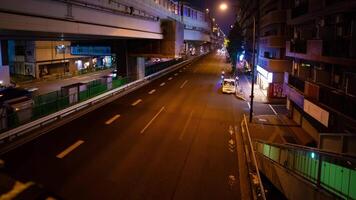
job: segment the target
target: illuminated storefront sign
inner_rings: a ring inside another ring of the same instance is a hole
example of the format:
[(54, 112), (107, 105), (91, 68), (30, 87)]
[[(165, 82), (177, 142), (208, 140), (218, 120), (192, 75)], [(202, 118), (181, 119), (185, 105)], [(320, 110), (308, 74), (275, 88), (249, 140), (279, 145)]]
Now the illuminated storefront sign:
[(273, 73), (271, 73), (264, 69), (258, 65), (257, 66), (257, 70), (268, 83), (272, 83), (273, 79)]

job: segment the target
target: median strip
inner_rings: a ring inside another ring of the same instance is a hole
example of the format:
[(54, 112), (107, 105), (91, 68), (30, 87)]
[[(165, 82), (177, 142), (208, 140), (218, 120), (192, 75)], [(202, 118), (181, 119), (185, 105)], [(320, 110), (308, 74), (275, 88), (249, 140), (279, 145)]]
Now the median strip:
[(109, 125), (121, 116), (119, 115), (118, 114), (114, 116), (110, 119), (105, 122), (106, 125)]
[(135, 106), (141, 102), (142, 102), (142, 99), (139, 99), (137, 100), (130, 105)]
[(143, 134), (145, 131), (151, 124), (159, 115), (165, 108), (164, 106), (159, 110), (158, 114), (157, 112), (156, 114), (148, 123), (140, 132), (140, 134)]
[(70, 146), (66, 149), (56, 156), (56, 157), (61, 159), (63, 158), (79, 146), (83, 143), (85, 142), (82, 140), (78, 140), (77, 142)]

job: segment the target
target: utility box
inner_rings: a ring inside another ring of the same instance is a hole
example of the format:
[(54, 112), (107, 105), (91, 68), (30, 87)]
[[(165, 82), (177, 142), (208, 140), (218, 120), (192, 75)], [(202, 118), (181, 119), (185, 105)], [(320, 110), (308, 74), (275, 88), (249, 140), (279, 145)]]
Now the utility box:
[(30, 98), (26, 96), (22, 96), (24, 97), (20, 97), (9, 100), (4, 102), (4, 103), (10, 111), (11, 112), (7, 112), (8, 116), (7, 114), (8, 119), (15, 120), (14, 123), (22, 123), (31, 120), (32, 116), (32, 108), (34, 104), (33, 100)]
[(63, 97), (68, 96), (69, 104), (71, 105), (79, 102), (79, 93), (82, 89), (82, 91), (86, 90), (86, 84), (82, 83), (76, 83), (74, 84), (73, 84), (61, 87), (61, 93)]
[(105, 85), (107, 85), (107, 89), (110, 90), (112, 89), (112, 76), (102, 76), (101, 79), (101, 83)]

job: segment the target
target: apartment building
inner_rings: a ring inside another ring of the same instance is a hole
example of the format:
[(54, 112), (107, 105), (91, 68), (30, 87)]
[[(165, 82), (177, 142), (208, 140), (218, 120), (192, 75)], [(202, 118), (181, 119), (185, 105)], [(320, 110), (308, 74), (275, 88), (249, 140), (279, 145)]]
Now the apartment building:
[(287, 97), (287, 105), (293, 119), (307, 131), (314, 139), (318, 140), (320, 133), (356, 133), (356, 17), (356, 1), (352, 0), (292, 0), (287, 16), (287, 20), (289, 36), (286, 45), (285, 56), (289, 58), (292, 63), (290, 70), (286, 70), (284, 78), (284, 92)]
[(291, 61), (286, 59), (285, 56), (286, 26), (286, 14), (288, 6), (288, 1), (282, 0), (264, 0), (259, 2), (259, 23), (258, 27), (259, 31), (258, 44), (258, 53), (256, 69), (256, 82), (260, 89), (270, 100), (285, 99), (283, 88), (284, 72), (288, 71), (291, 65)]

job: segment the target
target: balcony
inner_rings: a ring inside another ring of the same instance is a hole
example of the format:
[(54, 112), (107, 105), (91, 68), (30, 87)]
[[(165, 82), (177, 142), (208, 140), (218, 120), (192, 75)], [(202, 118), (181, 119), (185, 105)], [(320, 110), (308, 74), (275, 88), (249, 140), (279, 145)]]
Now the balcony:
[(284, 72), (289, 70), (291, 65), (291, 61), (287, 60), (283, 60), (275, 59), (265, 58), (260, 56), (258, 60), (258, 64), (265, 69), (270, 72)]
[(288, 79), (288, 85), (296, 89), (303, 94), (305, 98), (319, 104), (323, 105), (323, 107), (338, 113), (338, 114), (342, 114), (349, 117), (349, 118), (356, 119), (356, 96), (351, 95), (347, 95), (345, 92), (341, 91), (329, 86), (311, 82), (303, 80), (297, 77), (293, 76), (289, 74)]
[[(293, 44), (289, 41), (286, 42), (286, 56), (301, 59), (319, 62), (321, 62), (339, 65), (350, 66), (356, 65), (356, 58), (345, 58), (345, 55), (352, 55), (345, 52), (349, 52), (350, 47), (348, 46), (352, 44), (347, 42), (339, 43), (330, 41), (325, 43), (323, 40), (308, 40), (306, 41), (295, 41)], [(343, 57), (339, 57), (342, 55)]]
[(268, 36), (264, 37), (260, 37), (259, 41), (259, 45), (262, 47), (266, 47), (279, 48), (285, 48), (285, 37), (281, 36)]
[(304, 93), (305, 87), (305, 82), (297, 77), (293, 76), (289, 74), (288, 80), (288, 84), (299, 90), (302, 93)]
[(262, 17), (260, 21), (260, 28), (262, 28), (271, 24), (282, 23), (284, 23), (286, 20), (286, 11), (284, 10), (277, 10), (269, 13)]

